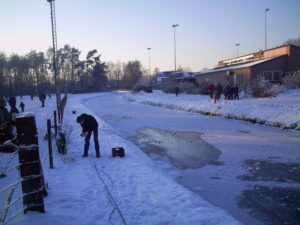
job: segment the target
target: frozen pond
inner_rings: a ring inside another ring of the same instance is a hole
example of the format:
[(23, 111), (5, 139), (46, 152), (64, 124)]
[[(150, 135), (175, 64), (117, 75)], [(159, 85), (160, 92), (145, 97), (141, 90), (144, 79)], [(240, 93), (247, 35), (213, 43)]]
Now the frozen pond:
[(120, 135), (139, 146), (153, 161), (162, 172), (213, 205), (224, 209), (232, 216), (247, 225), (278, 225), (285, 224), (296, 225), (300, 219), (300, 183), (299, 179), (300, 149), (300, 131), (289, 131), (259, 125), (241, 121), (230, 120), (222, 118), (199, 115), (199, 114), (168, 109), (130, 102), (124, 99), (121, 93), (112, 93), (104, 96), (85, 100), (85, 104), (88, 108), (93, 109), (93, 113), (111, 126)]
[(165, 156), (167, 156), (174, 166), (179, 169), (196, 169), (211, 164), (217, 165), (218, 164), (222, 164), (221, 162), (217, 161), (221, 153), (218, 149), (202, 140), (200, 133), (192, 132), (181, 132), (162, 130), (147, 128), (139, 128), (139, 134), (136, 139), (143, 151), (148, 154), (159, 154)]

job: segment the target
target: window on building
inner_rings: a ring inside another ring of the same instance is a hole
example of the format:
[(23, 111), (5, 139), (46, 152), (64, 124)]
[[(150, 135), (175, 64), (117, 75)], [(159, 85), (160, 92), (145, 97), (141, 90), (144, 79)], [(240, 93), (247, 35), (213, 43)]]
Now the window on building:
[(263, 74), (264, 79), (268, 80), (272, 80), (272, 72), (268, 71), (265, 71)]
[(263, 74), (263, 78), (267, 80), (274, 81), (281, 81), (282, 79), (282, 72), (280, 71), (264, 71)]
[(273, 80), (276, 81), (281, 81), (282, 79), (282, 73), (280, 71), (277, 71), (273, 72)]

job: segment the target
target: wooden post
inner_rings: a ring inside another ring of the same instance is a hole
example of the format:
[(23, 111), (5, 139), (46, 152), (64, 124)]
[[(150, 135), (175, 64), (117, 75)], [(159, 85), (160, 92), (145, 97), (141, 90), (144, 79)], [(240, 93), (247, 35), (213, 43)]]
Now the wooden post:
[(61, 114), (61, 109), (59, 105), (58, 108), (57, 116), (58, 120), (58, 124), (62, 123), (61, 122), (61, 116), (60, 118)]
[(56, 111), (53, 112), (54, 116), (54, 127), (55, 133), (55, 137), (57, 137), (57, 115)]
[(60, 112), (61, 116), (60, 119), (61, 117), (60, 123), (64, 122), (63, 121), (64, 112), (65, 106), (67, 102), (67, 96), (66, 93), (60, 102)]
[(9, 204), (10, 205), (14, 190), (16, 189), (14, 188), (12, 188), (9, 193), (8, 196), (8, 197), (4, 205), (4, 207), (0, 217), (0, 222), (3, 223), (5, 222), (5, 219), (9, 208)]
[(27, 213), (27, 211), (37, 211), (43, 213), (45, 212), (44, 206), (43, 195), (47, 195), (47, 192), (44, 180), (42, 168), (40, 161), (38, 142), (38, 137), (36, 125), (35, 118), (31, 113), (27, 115), (21, 116), (16, 118), (17, 137), (20, 144), (19, 154), (20, 170), (21, 182), (23, 194), (24, 213)]
[(54, 168), (53, 164), (53, 160), (52, 145), (52, 141), (51, 126), (51, 121), (49, 118), (47, 121), (47, 132), (48, 144), (49, 156), (49, 160), (50, 168), (52, 169)]

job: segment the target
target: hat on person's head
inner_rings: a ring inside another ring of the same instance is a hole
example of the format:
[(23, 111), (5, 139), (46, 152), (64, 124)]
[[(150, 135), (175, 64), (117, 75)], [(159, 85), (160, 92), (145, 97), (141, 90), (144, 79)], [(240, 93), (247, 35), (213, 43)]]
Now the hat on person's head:
[(77, 123), (79, 123), (83, 120), (82, 116), (78, 116), (76, 120)]

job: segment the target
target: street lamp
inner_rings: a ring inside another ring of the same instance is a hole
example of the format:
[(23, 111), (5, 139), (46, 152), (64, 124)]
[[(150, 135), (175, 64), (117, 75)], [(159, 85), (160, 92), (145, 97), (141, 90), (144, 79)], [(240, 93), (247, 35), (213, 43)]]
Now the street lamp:
[(239, 55), (239, 45), (241, 44), (237, 43), (235, 44), (237, 47), (237, 58)]
[(147, 48), (148, 52), (148, 56), (149, 66), (149, 76), (151, 76), (151, 70), (150, 57), (150, 52), (151, 48)]
[(173, 24), (172, 26), (174, 29), (174, 59), (175, 71), (176, 73), (176, 32), (175, 31), (177, 26), (179, 26), (179, 24)]
[(267, 12), (271, 10), (268, 8), (266, 8), (265, 11), (265, 51), (267, 48)]

